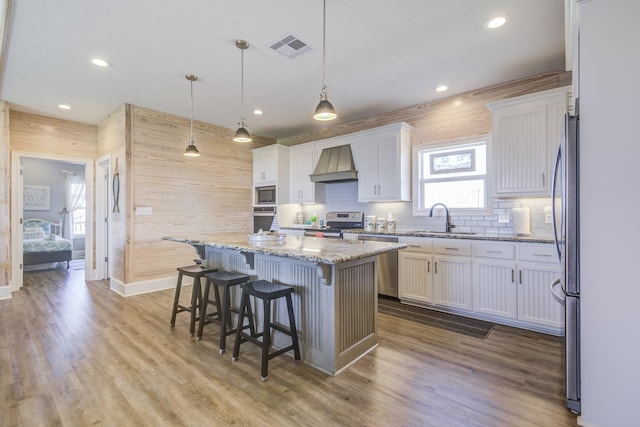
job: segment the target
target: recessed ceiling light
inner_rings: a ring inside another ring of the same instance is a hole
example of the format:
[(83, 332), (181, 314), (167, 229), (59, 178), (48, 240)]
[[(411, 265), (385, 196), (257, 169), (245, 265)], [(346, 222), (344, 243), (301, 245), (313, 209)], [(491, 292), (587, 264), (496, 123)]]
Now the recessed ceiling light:
[(502, 16), (497, 16), (487, 21), (486, 26), (489, 29), (493, 29), (498, 28), (502, 26), (506, 23), (506, 17)]
[(449, 88), (445, 85), (441, 85), (436, 88), (437, 93), (438, 92), (443, 92), (447, 90)]
[(106, 61), (102, 59), (98, 58), (94, 58), (90, 60), (94, 65), (102, 67), (106, 67), (110, 64)]
[(253, 111), (254, 115), (262, 115), (263, 113), (264, 112), (260, 109), (256, 109)]
[(64, 104), (59, 104), (58, 106), (60, 109), (69, 110), (71, 109), (71, 106)]

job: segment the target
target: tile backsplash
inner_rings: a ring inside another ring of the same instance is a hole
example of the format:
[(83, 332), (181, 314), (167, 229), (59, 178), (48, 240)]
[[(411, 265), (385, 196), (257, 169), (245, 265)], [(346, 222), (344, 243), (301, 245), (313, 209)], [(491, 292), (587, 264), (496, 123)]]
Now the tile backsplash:
[[(284, 226), (293, 224), (298, 210), (306, 213), (307, 219), (313, 213), (317, 214), (319, 219), (324, 219), (324, 214), (328, 211), (364, 211), (365, 215), (374, 215), (378, 217), (386, 217), (390, 212), (397, 222), (397, 229), (402, 231), (421, 230), (425, 228), (425, 221), (424, 216), (413, 216), (412, 211), (412, 202), (372, 203), (357, 203), (358, 186), (356, 181), (327, 184), (325, 188), (326, 192), (326, 203), (309, 205), (292, 204), (279, 206), (278, 213), (279, 225)], [(452, 231), (483, 233), (510, 236), (514, 236), (513, 219), (513, 209), (521, 206), (530, 208), (530, 232), (537, 237), (552, 237), (552, 229), (551, 224), (545, 222), (544, 208), (551, 205), (550, 198), (521, 198), (516, 199), (493, 199), (493, 214), (484, 216), (468, 216), (450, 215), (450, 223), (456, 227)], [(509, 214), (509, 223), (498, 223), (499, 214)]]

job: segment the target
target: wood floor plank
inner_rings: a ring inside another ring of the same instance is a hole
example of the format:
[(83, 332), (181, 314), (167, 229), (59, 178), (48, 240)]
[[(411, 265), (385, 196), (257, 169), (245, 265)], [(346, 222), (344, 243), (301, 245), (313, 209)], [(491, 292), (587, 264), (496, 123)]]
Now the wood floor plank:
[(308, 426), (511, 426), (575, 426), (577, 420), (563, 405), (563, 342), (559, 338), (497, 325), (486, 339), (479, 339), (379, 313), (378, 322), (380, 346), (334, 378), (286, 355), (269, 361), (269, 381), (260, 382), (260, 348), (244, 343), (238, 362), (231, 362), (232, 337), (228, 338), (226, 354), (218, 355), (218, 329), (207, 325), (202, 341), (189, 336), (188, 314), (179, 314), (174, 329), (168, 325), (174, 291), (169, 290), (124, 298), (109, 290), (107, 281), (85, 282), (79, 270), (50, 270), (25, 274), (25, 287), (0, 305), (0, 426), (60, 425), (65, 426), (193, 426), (197, 425)]

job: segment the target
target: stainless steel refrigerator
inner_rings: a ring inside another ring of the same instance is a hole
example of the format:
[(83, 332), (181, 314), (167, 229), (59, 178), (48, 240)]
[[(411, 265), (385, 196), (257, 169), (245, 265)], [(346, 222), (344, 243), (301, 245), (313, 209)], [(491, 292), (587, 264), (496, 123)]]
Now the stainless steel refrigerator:
[(565, 126), (562, 140), (557, 154), (554, 173), (552, 197), (554, 238), (559, 260), (562, 266), (562, 275), (551, 284), (551, 291), (556, 299), (565, 305), (566, 380), (566, 405), (574, 413), (581, 413), (580, 372), (580, 301), (579, 252), (579, 117), (566, 114), (565, 119)]

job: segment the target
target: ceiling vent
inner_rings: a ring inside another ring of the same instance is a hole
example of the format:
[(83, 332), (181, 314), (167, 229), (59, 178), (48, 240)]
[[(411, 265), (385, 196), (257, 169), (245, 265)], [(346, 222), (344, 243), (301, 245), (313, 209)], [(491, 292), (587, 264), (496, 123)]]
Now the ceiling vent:
[(278, 40), (270, 44), (270, 48), (275, 51), (285, 56), (290, 59), (296, 58), (311, 51), (313, 49), (304, 42), (293, 35), (288, 35), (281, 36)]

